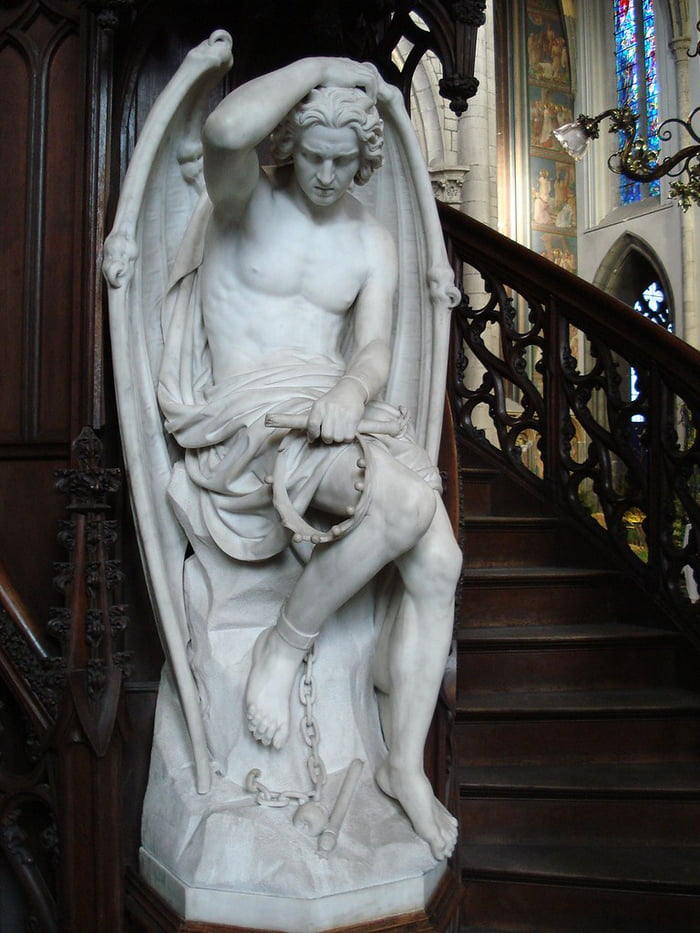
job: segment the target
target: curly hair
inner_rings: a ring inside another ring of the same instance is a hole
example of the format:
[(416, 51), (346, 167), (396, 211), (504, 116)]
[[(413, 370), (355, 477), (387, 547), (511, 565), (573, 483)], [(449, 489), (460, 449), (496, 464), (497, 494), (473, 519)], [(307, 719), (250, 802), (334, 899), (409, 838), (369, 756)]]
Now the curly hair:
[(277, 166), (289, 164), (292, 160), (294, 152), (301, 130), (316, 125), (332, 128), (342, 128), (349, 127), (355, 131), (360, 148), (360, 166), (354, 180), (357, 185), (364, 185), (383, 162), (383, 123), (374, 104), (366, 93), (358, 88), (320, 87), (312, 90), (281, 122), (272, 134), (271, 143), (272, 158)]

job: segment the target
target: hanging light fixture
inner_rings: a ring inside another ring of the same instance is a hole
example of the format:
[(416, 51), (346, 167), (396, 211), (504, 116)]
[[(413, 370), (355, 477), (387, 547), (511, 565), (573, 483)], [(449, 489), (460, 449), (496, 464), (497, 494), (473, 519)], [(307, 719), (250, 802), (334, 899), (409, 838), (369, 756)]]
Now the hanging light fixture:
[(575, 122), (566, 124), (554, 130), (553, 134), (565, 150), (576, 160), (582, 159), (591, 141), (599, 137), (599, 126), (603, 120), (610, 118), (609, 133), (623, 133), (624, 142), (620, 149), (612, 155), (608, 161), (609, 169), (635, 182), (651, 182), (668, 175), (677, 179), (670, 184), (670, 195), (676, 199), (684, 212), (693, 204), (700, 205), (700, 128), (696, 129), (693, 124), (700, 111), (700, 106), (694, 110), (686, 121), (674, 117), (663, 122), (659, 128), (658, 136), (663, 143), (672, 140), (673, 132), (669, 127), (676, 125), (684, 130), (696, 144), (683, 147), (674, 154), (660, 160), (658, 151), (650, 147), (645, 139), (637, 137), (637, 116), (629, 107), (609, 109), (594, 117), (581, 114)]

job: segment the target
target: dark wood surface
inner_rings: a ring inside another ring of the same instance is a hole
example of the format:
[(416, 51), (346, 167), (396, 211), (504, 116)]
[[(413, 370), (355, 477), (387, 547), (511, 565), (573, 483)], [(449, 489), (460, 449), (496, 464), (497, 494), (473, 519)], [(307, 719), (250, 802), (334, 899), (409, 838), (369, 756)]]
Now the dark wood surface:
[[(0, 205), (0, 555), (0, 790), (3, 932), (87, 933), (234, 933), (235, 929), (181, 921), (135, 874), (161, 652), (148, 602), (125, 488), (108, 502), (120, 536), (111, 553), (125, 575), (110, 594), (113, 601), (129, 603), (129, 625), (118, 647), (133, 652), (131, 677), (122, 685), (113, 677), (103, 699), (86, 691), (87, 669), (47, 631), (53, 608), (68, 609), (77, 632), (85, 635), (87, 596), (61, 592), (54, 586), (55, 563), (77, 564), (58, 539), (59, 524), (73, 515), (54, 487), (54, 471), (77, 465), (70, 445), (85, 424), (101, 432), (106, 468), (120, 465), (119, 435), (113, 396), (99, 262), (119, 185), (145, 114), (185, 50), (220, 25), (238, 38), (235, 80), (283, 63), (291, 36), (270, 23), (304, 24), (294, 32), (295, 55), (326, 50), (332, 16), (355, 51), (377, 50), (389, 19), (376, 15), (371, 37), (350, 34), (386, 5), (335, 3), (306, 4), (320, 14), (304, 19), (288, 0), (263, 3), (253, 25), (248, 4), (113, 0), (13, 0), (0, 8)], [(458, 805), (472, 837), (462, 839), (459, 873), (467, 888), (462, 933), (500, 929), (600, 933), (609, 921), (626, 933), (695, 933), (700, 927), (697, 851), (699, 763), (697, 672), (684, 640), (620, 629), (643, 610), (623, 572), (600, 559), (512, 479), (467, 447), (458, 468), (450, 417), (440, 460), (447, 475), (446, 500), (453, 524), (460, 518), (466, 556), (458, 624), (460, 667), (439, 711), (427, 752), (427, 768), (442, 797)], [(535, 279), (538, 292), (572, 308), (572, 320), (613, 345), (645, 344), (647, 355), (688, 383), (697, 382), (699, 354), (590, 286), (474, 221), (444, 207), (441, 217), (447, 234), (496, 272), (506, 265), (515, 288)], [(466, 91), (474, 48), (454, 13), (483, 5), (425, 0), (420, 9), (435, 31), (435, 45)], [(423, 913), (354, 927), (351, 933), (452, 931), (462, 890), (451, 874)], [(457, 765), (460, 781), (450, 781), (449, 764)]]

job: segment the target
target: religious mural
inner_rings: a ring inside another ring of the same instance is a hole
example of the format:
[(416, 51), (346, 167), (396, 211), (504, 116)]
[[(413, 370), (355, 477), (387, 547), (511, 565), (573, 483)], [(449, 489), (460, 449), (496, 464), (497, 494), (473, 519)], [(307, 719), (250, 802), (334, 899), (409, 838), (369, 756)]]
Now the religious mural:
[(525, 53), (527, 80), (531, 247), (540, 254), (570, 271), (576, 271), (576, 198), (574, 165), (552, 134), (555, 128), (573, 120), (573, 101), (568, 45), (557, 0), (528, 0), (526, 7), (526, 46)]

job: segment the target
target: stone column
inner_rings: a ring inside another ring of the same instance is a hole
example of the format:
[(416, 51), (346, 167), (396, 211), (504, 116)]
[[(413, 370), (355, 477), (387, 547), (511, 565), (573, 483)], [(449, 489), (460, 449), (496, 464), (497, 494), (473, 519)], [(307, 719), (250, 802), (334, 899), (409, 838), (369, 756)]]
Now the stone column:
[[(681, 216), (682, 284), (683, 293), (682, 304), (682, 336), (685, 341), (696, 347), (700, 347), (700, 335), (698, 326), (696, 224), (697, 208), (692, 206)], [(690, 38), (686, 35), (674, 37), (669, 44), (674, 59), (677, 96), (679, 116), (684, 117), (691, 112), (691, 101), (689, 75), (689, 63)], [(681, 130), (678, 137), (678, 148), (695, 143), (688, 134)]]

